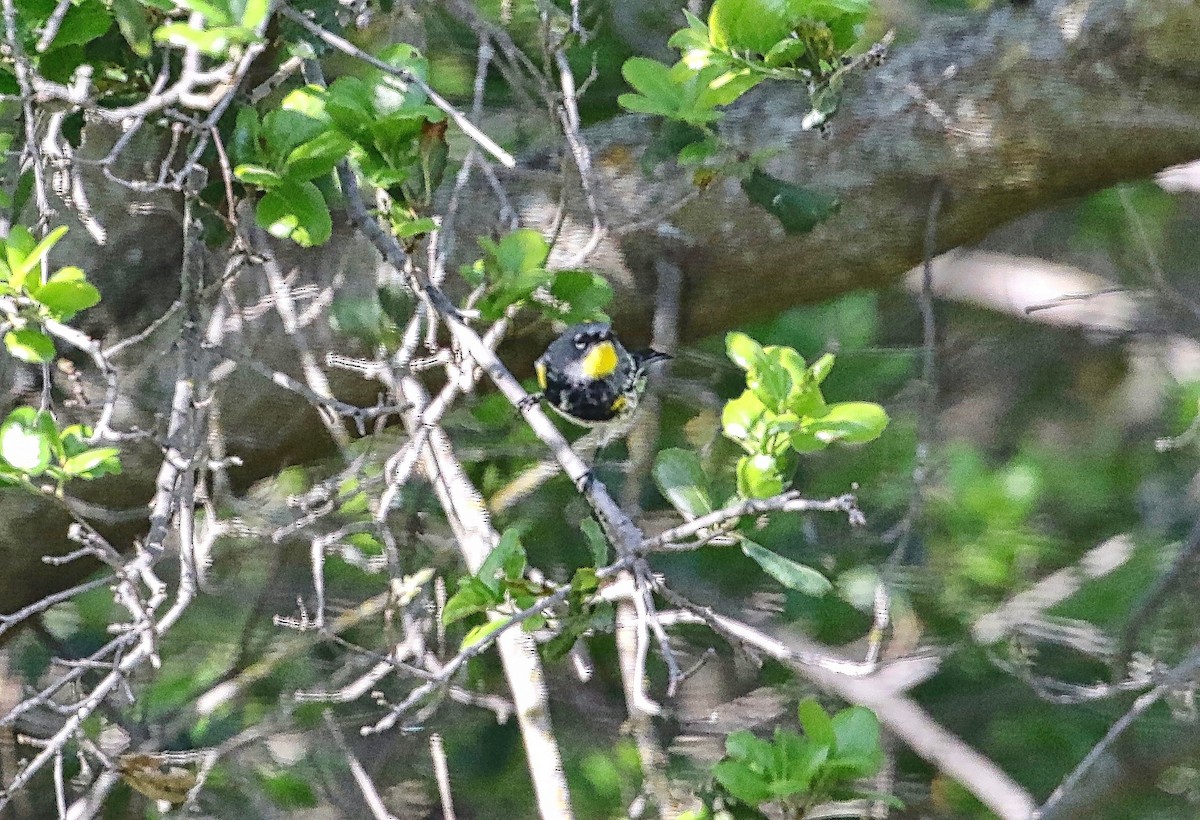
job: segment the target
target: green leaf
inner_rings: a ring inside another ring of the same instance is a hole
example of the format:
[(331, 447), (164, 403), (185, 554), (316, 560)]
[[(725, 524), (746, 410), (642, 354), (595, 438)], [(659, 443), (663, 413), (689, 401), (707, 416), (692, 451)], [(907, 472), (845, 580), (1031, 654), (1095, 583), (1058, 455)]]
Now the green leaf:
[(549, 255), (549, 245), (538, 231), (526, 228), (517, 230), (505, 235), (495, 247), (494, 256), (497, 268), (501, 275), (507, 277), (514, 277), (526, 272), (541, 269)]
[(361, 142), (368, 133), (370, 127), (376, 117), (371, 93), (366, 83), (356, 77), (340, 77), (329, 86), (325, 94), (325, 111), (332, 123), (344, 133)]
[(589, 517), (582, 521), (580, 527), (587, 541), (592, 557), (593, 566), (600, 567), (607, 563), (609, 548), (607, 540), (604, 536), (601, 527), (594, 518)]
[(112, 25), (113, 17), (104, 3), (99, 0), (84, 0), (77, 4), (70, 6), (48, 50), (58, 49), (73, 45), (84, 45), (102, 36)]
[(503, 532), (496, 546), (489, 553), (475, 576), (494, 593), (499, 594), (501, 589), (501, 581), (505, 579), (515, 580), (522, 577), (526, 563), (525, 549), (520, 539), (519, 531), (510, 527)]
[(852, 777), (865, 777), (875, 774), (883, 764), (883, 752), (880, 743), (880, 728), (878, 719), (872, 711), (864, 707), (854, 706), (841, 711), (833, 717), (832, 724), (836, 737), (835, 760), (841, 766), (850, 768)]
[(479, 241), (486, 254), (482, 266), (487, 278), (492, 285), (492, 290), (479, 304), (479, 310), (485, 319), (492, 320), (500, 318), (508, 307), (527, 298), (539, 287), (549, 284), (554, 275), (542, 268), (548, 256), (549, 246), (539, 232), (529, 229), (520, 229), (504, 236), (498, 244), (485, 238)]
[(682, 514), (690, 520), (712, 512), (714, 508), (710, 496), (707, 478), (702, 469), (699, 457), (693, 452), (672, 447), (658, 453), (653, 469), (653, 476), (664, 497)]
[[(776, 413), (781, 413), (789, 409), (789, 397), (793, 391), (794, 383), (792, 374), (796, 369), (783, 361), (783, 353), (790, 352), (797, 360), (799, 355), (789, 348), (772, 347), (765, 350), (755, 366), (748, 371), (746, 379), (747, 386), (766, 407)], [(801, 379), (806, 375), (802, 358), (798, 367), (798, 374)]]
[(119, 450), (115, 448), (97, 448), (88, 450), (68, 458), (63, 462), (62, 469), (69, 476), (75, 476), (92, 479), (109, 474), (119, 474), (121, 470), (119, 459)]
[(29, 230), (24, 225), (12, 225), (4, 241), (5, 257), (14, 288), (20, 289), (26, 272), (25, 262), (37, 243)]
[(747, 371), (756, 366), (763, 354), (763, 348), (753, 339), (746, 334), (734, 331), (727, 334), (726, 339), (726, 350), (728, 358), (741, 369)]
[(304, 247), (323, 244), (332, 235), (332, 221), (329, 210), (319, 189), (311, 182), (294, 183), (286, 180), (280, 186), (264, 195), (257, 208), (257, 220), (259, 225), (278, 238), (289, 238)]
[(804, 41), (793, 37), (787, 37), (779, 41), (764, 54), (763, 60), (765, 64), (771, 67), (781, 67), (792, 66), (807, 52), (807, 46)]
[(769, 411), (752, 391), (746, 390), (737, 398), (726, 403), (722, 415), (722, 427), (725, 436), (741, 444), (750, 454), (757, 452), (764, 420)]
[(25, 260), (19, 268), (22, 273), (28, 273), (42, 263), (42, 259), (47, 256), (67, 233), (66, 225), (62, 225), (47, 234), (45, 238), (25, 256)]
[(6, 243), (7, 261), (12, 272), (14, 288), (22, 286), (16, 279), (23, 280), (26, 275), (36, 269), (42, 260), (67, 232), (67, 226), (57, 227), (35, 245), (33, 236), (24, 226), (16, 225), (11, 228)]
[(764, 772), (771, 766), (773, 759), (771, 744), (746, 730), (741, 730), (727, 735), (725, 744), (726, 754), (730, 757), (748, 764)]
[(50, 464), (54, 450), (60, 445), (54, 420), (49, 413), (42, 413), (31, 407), (20, 407), (11, 412), (0, 428), (0, 457), (18, 471), (34, 477), (43, 473)]
[(710, 137), (703, 140), (686, 145), (678, 152), (677, 159), (680, 165), (697, 165), (718, 154), (721, 148), (721, 142), (714, 137)]
[(101, 299), (99, 291), (87, 281), (84, 273), (81, 269), (71, 266), (56, 271), (45, 284), (40, 286), (33, 293), (33, 297), (48, 309), (52, 315), (61, 320), (68, 320), (77, 313), (99, 303)]
[(767, 54), (776, 43), (788, 37), (796, 23), (796, 14), (789, 0), (716, 0), (710, 11), (708, 23), (712, 45), (724, 50), (747, 50), (760, 54)]
[(150, 56), (152, 49), (151, 30), (148, 16), (144, 7), (135, 0), (113, 0), (112, 10), (120, 32), (134, 53), (143, 59)]
[(816, 744), (792, 731), (777, 728), (774, 735), (772, 772), (774, 776), (771, 785), (773, 791), (778, 798), (785, 798), (794, 794), (808, 792), (815, 776), (828, 757), (832, 747)]
[(4, 343), (10, 354), (21, 361), (36, 364), (47, 363), (53, 360), (56, 354), (55, 346), (52, 338), (40, 330), (33, 328), (25, 328), (20, 330), (10, 331), (4, 335)]
[(234, 167), (234, 175), (241, 182), (269, 190), (279, 187), (284, 181), (280, 175), (269, 169), (258, 165), (244, 164)]
[(798, 719), (808, 738), (814, 744), (832, 749), (836, 746), (837, 738), (830, 715), (820, 705), (815, 698), (810, 697), (801, 701), (798, 706)]
[(393, 221), (393, 230), (397, 237), (401, 239), (407, 239), (424, 235), (430, 233), (437, 228), (437, 223), (432, 218), (426, 217), (415, 219), (406, 219), (399, 222)]
[(288, 98), (293, 103), (294, 108), (283, 108), (269, 112), (263, 119), (261, 131), (271, 160), (269, 164), (275, 167), (280, 167), (293, 150), (305, 143), (315, 139), (329, 128), (321, 118), (314, 116), (314, 106), (308, 105), (309, 100), (307, 96), (293, 92)]
[(447, 625), (479, 612), (484, 612), (503, 601), (501, 595), (490, 588), (476, 577), (467, 577), (459, 580), (459, 588), (448, 600), (442, 611), (442, 622)]
[[(412, 110), (422, 107), (428, 98), (425, 92), (416, 84), (373, 67), (364, 77), (372, 93), (374, 107), (377, 114), (386, 116), (402, 110)], [(377, 56), (382, 61), (397, 68), (404, 69), (423, 80), (428, 80), (428, 61), (411, 45), (398, 43), (381, 50)]]
[(791, 466), (782, 458), (766, 453), (758, 453), (754, 455), (743, 456), (739, 460), (736, 468), (737, 490), (739, 495), (745, 498), (769, 498), (781, 493), (787, 484)]
[(563, 270), (554, 272), (554, 279), (550, 287), (551, 296), (559, 302), (565, 303), (566, 307), (556, 311), (556, 318), (568, 324), (574, 324), (588, 321), (607, 320), (607, 316), (603, 311), (611, 301), (613, 296), (612, 287), (603, 276), (585, 270)]
[(219, 26), (201, 30), (184, 23), (170, 23), (161, 26), (155, 30), (153, 36), (156, 41), (182, 48), (193, 47), (206, 55), (217, 57), (222, 56), (232, 44), (250, 42), (256, 39), (253, 32), (239, 26)]
[(758, 364), (747, 376), (747, 383), (767, 406), (779, 413), (790, 412), (799, 417), (824, 415), (826, 407), (823, 397), (804, 360), (795, 350), (789, 347), (767, 346)]
[[(621, 95), (619, 102), (622, 106), (641, 113), (654, 113), (668, 115), (678, 109), (682, 90), (672, 77), (671, 68), (655, 60), (642, 57), (634, 57), (625, 61), (621, 68), (623, 78), (642, 96), (630, 95)], [(634, 106), (627, 104), (626, 97), (634, 97), (645, 102), (635, 102)]]
[(879, 437), (889, 422), (889, 418), (885, 410), (877, 404), (869, 402), (843, 402), (830, 405), (826, 414), (808, 424), (805, 429), (819, 440), (827, 443), (838, 441), (849, 443), (861, 443), (871, 441)]
[(865, 18), (870, 10), (870, 0), (792, 0), (798, 4), (798, 10), (810, 17), (827, 22), (839, 16), (847, 15)]
[(267, 796), (278, 808), (286, 810), (312, 808), (318, 805), (317, 798), (307, 780), (294, 773), (284, 771), (280, 773), (262, 777), (262, 783), (263, 791)]
[(226, 26), (236, 21), (228, 0), (178, 0), (179, 5), (201, 14), (210, 25), (217, 26)]
[(716, 107), (730, 105), (762, 80), (761, 76), (743, 68), (731, 70), (721, 65), (709, 65), (700, 70), (689, 85), (691, 92), (691, 108), (696, 115), (703, 116), (703, 112)]
[(256, 31), (266, 18), (269, 10), (269, 0), (246, 0), (239, 21), (242, 27)]
[(244, 166), (253, 165), (260, 162), (261, 147), (259, 143), (260, 137), (260, 126), (257, 114), (253, 108), (248, 105), (239, 109), (236, 116), (235, 125), (228, 146), (230, 157), (235, 166)]
[(459, 647), (460, 652), (486, 639), (487, 637), (506, 625), (511, 621), (511, 617), (503, 617), (490, 620), (469, 630), (467, 634), (463, 639)]
[(837, 212), (840, 206), (837, 197), (778, 179), (757, 169), (742, 181), (742, 187), (750, 201), (765, 209), (779, 220), (787, 234), (808, 233), (819, 223)]
[(287, 157), (283, 172), (289, 179), (297, 181), (306, 181), (329, 174), (337, 163), (348, 154), (354, 143), (337, 131), (326, 131), (315, 138), (296, 147)]
[(810, 366), (809, 372), (814, 382), (819, 385), (823, 382), (831, 371), (836, 359), (833, 354), (826, 353)]
[(766, 776), (751, 769), (743, 763), (735, 760), (722, 760), (712, 766), (712, 774), (725, 790), (734, 797), (752, 806), (756, 806), (770, 799), (773, 795)]
[(820, 573), (812, 568), (795, 562), (777, 554), (751, 541), (742, 539), (742, 552), (757, 562), (761, 568), (785, 587), (813, 596), (822, 596), (832, 588), (832, 584)]

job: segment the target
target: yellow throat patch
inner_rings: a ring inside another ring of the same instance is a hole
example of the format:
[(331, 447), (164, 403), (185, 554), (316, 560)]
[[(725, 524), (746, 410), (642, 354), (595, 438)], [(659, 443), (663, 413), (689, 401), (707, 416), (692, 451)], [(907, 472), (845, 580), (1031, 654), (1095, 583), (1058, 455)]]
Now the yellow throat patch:
[(586, 378), (594, 380), (607, 378), (617, 369), (618, 359), (614, 345), (610, 341), (605, 341), (593, 346), (584, 357), (580, 364), (581, 372)]

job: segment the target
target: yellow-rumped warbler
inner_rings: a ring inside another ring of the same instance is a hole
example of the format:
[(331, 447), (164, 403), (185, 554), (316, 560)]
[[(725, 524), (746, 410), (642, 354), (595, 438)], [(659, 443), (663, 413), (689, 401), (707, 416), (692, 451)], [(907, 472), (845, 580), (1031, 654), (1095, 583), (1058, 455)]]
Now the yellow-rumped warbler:
[(621, 343), (608, 324), (595, 322), (572, 326), (555, 339), (535, 362), (535, 370), (542, 393), (530, 399), (544, 398), (552, 408), (573, 422), (589, 427), (626, 420), (635, 410), (646, 387), (648, 364), (672, 358), (667, 354), (650, 349), (630, 352)]

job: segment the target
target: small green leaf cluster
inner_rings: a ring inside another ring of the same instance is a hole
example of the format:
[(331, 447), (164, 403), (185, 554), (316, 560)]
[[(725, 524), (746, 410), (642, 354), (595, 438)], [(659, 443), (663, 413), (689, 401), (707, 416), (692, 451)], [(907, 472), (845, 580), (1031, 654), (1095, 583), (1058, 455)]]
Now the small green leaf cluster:
[[(168, 22), (153, 31), (154, 40), (182, 48), (193, 47), (202, 53), (216, 57), (223, 56), (234, 44), (246, 44), (258, 41), (257, 30), (267, 18), (270, 5), (268, 0), (178, 0), (171, 2), (153, 0), (143, 5), (170, 12), (184, 10), (203, 16), (204, 26), (196, 28), (186, 22)], [(145, 23), (145, 18), (138, 15), (135, 0), (114, 1), (114, 11), (130, 45), (141, 56), (149, 56), (148, 44), (144, 41), (141, 28)]]
[(100, 302), (100, 295), (81, 269), (71, 266), (58, 269), (43, 282), (41, 276), (42, 266), (49, 252), (68, 230), (59, 226), (39, 242), (25, 226), (15, 225), (10, 230), (8, 237), (0, 242), (0, 296), (13, 297), (18, 310), (6, 318), (10, 328), (4, 335), (4, 344), (11, 355), (24, 362), (39, 364), (52, 362), (56, 353), (53, 340), (41, 327), (44, 320), (68, 321), (79, 312)]
[(768, 498), (781, 492), (789, 485), (800, 454), (824, 449), (834, 442), (861, 443), (873, 440), (883, 433), (889, 419), (882, 407), (870, 402), (826, 403), (821, 391), (821, 385), (834, 365), (834, 356), (826, 354), (810, 365), (792, 348), (777, 346), (763, 347), (745, 334), (734, 332), (727, 335), (726, 345), (728, 357), (746, 373), (747, 387), (740, 396), (727, 403), (722, 414), (723, 433), (746, 451), (736, 467), (738, 494), (747, 498)]
[(539, 232), (531, 229), (518, 229), (495, 241), (485, 237), (478, 240), (484, 252), (483, 258), (461, 268), (461, 273), (468, 282), (482, 290), (474, 305), (484, 320), (493, 321), (500, 319), (513, 305), (531, 305), (548, 318), (570, 324), (593, 320), (608, 321), (603, 311), (613, 296), (611, 287), (602, 276), (585, 270), (567, 270), (551, 271), (544, 268), (550, 253), (549, 245)]
[[(622, 95), (617, 101), (628, 110), (665, 117), (693, 126), (706, 127), (723, 117), (721, 110), (764, 79), (800, 80), (810, 83), (810, 94), (839, 73), (842, 55), (860, 39), (870, 0), (715, 0), (706, 23), (685, 10), (688, 27), (675, 33), (668, 44), (681, 52), (681, 58), (672, 68), (647, 58), (632, 58), (623, 65), (623, 74), (636, 93)], [(680, 160), (697, 161), (715, 152), (720, 146), (712, 139), (703, 142), (704, 149), (692, 149)]]
[[(715, 511), (718, 507), (713, 503), (714, 489), (696, 454), (687, 450), (672, 448), (661, 451), (657, 456), (652, 472), (657, 485), (666, 499), (687, 518), (694, 519)], [(751, 540), (745, 533), (731, 529), (724, 533), (725, 537), (738, 543), (744, 554), (785, 587), (813, 596), (825, 595), (833, 586), (819, 571), (780, 555)], [(739, 499), (734, 495), (726, 503), (734, 503)]]
[[(526, 553), (517, 530), (509, 528), (505, 531), (476, 574), (459, 580), (458, 589), (443, 608), (442, 622), (449, 625), (475, 614), (528, 609), (553, 591), (525, 577)], [(555, 615), (556, 635), (542, 649), (551, 660), (563, 656), (586, 631), (611, 627), (611, 608), (605, 603), (594, 603), (590, 600), (598, 585), (595, 567), (581, 567), (573, 576), (568, 594), (566, 611)], [(476, 644), (511, 621), (511, 616), (501, 615), (471, 629), (461, 642), (460, 651)], [(522, 626), (527, 633), (547, 626), (548, 617), (544, 612), (524, 619)]]
[[(257, 206), (257, 223), (276, 237), (289, 238), (302, 246), (321, 245), (331, 236), (332, 224), (326, 194), (322, 191), (338, 161), (352, 156), (367, 183), (388, 194), (387, 214), (395, 234), (408, 241), (434, 230), (434, 221), (420, 215), (431, 203), (433, 192), (440, 183), (448, 157), (443, 113), (427, 103), (425, 93), (415, 84), (378, 69), (371, 69), (364, 77), (344, 76), (325, 89), (310, 85), (287, 94), (279, 107), (260, 118), (251, 107), (239, 110), (229, 148), (235, 164), (234, 174), (242, 183), (266, 191)], [(380, 60), (423, 79), (429, 64), (413, 47), (399, 43), (381, 52)]]
[(802, 816), (814, 806), (831, 801), (865, 798), (884, 801), (897, 808), (903, 808), (903, 804), (891, 795), (862, 791), (854, 786), (855, 781), (876, 774), (883, 762), (879, 723), (873, 712), (863, 707), (850, 707), (830, 716), (814, 699), (807, 699), (799, 704), (798, 718), (804, 734), (778, 727), (772, 740), (764, 740), (747, 731), (735, 732), (726, 738), (726, 756), (713, 766), (712, 773), (722, 793), (755, 809), (771, 803), (783, 808), (791, 816)]
[[(822, 449), (835, 442), (860, 443), (878, 438), (888, 424), (888, 416), (881, 406), (867, 402), (826, 403), (820, 387), (834, 365), (834, 356), (826, 354), (810, 365), (791, 347), (763, 346), (744, 334), (735, 332), (726, 337), (727, 352), (731, 360), (746, 372), (747, 387), (739, 397), (727, 402), (722, 415), (723, 433), (747, 452), (735, 463), (735, 489), (722, 505), (713, 502), (721, 496), (695, 453), (684, 449), (665, 449), (657, 455), (652, 474), (663, 496), (690, 521), (742, 500), (771, 498), (790, 488), (800, 454)], [(722, 537), (737, 543), (744, 554), (785, 587), (811, 595), (823, 595), (831, 589), (831, 583), (817, 570), (786, 558), (752, 541), (744, 531), (726, 528)]]
[(109, 447), (91, 448), (87, 442), (92, 430), (80, 425), (72, 425), (60, 430), (52, 414), (29, 407), (20, 407), (13, 410), (0, 427), (0, 486), (29, 486), (32, 479), (45, 475), (61, 484), (69, 479), (78, 478), (89, 480), (122, 472), (117, 449)]
[(274, 236), (289, 239), (304, 247), (322, 244), (332, 235), (332, 221), (325, 197), (314, 181), (329, 176), (336, 164), (349, 153), (352, 143), (332, 127), (320, 88), (309, 86), (289, 93), (277, 108), (260, 119), (251, 107), (238, 111), (230, 152), (235, 163), (234, 174), (244, 184), (262, 189), (266, 192), (257, 203), (256, 214), (258, 224)]
[(811, 108), (802, 121), (805, 129), (821, 127), (837, 108), (846, 72), (880, 59), (888, 38), (861, 58), (851, 58), (848, 51), (860, 40), (870, 5), (869, 0), (715, 0), (706, 23), (685, 10), (688, 27), (676, 32), (668, 43), (682, 54), (673, 67), (639, 56), (625, 61), (621, 73), (635, 92), (621, 95), (617, 102), (629, 111), (663, 117), (666, 123), (644, 154), (642, 164), (651, 167), (673, 155), (682, 166), (696, 166), (692, 181), (703, 189), (720, 174), (740, 178), (747, 196), (778, 219), (787, 233), (804, 233), (838, 210), (838, 201), (830, 195), (772, 177), (761, 169), (766, 154), (734, 157), (713, 129), (726, 107), (767, 78), (805, 83)]

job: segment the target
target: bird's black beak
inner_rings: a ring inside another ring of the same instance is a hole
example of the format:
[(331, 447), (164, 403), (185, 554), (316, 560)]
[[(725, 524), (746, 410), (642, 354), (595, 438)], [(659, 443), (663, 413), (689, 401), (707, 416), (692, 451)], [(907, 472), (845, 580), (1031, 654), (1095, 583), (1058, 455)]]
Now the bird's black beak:
[(637, 351), (633, 354), (639, 364), (643, 365), (655, 363), (656, 362), (669, 360), (673, 358), (670, 354), (651, 349)]

